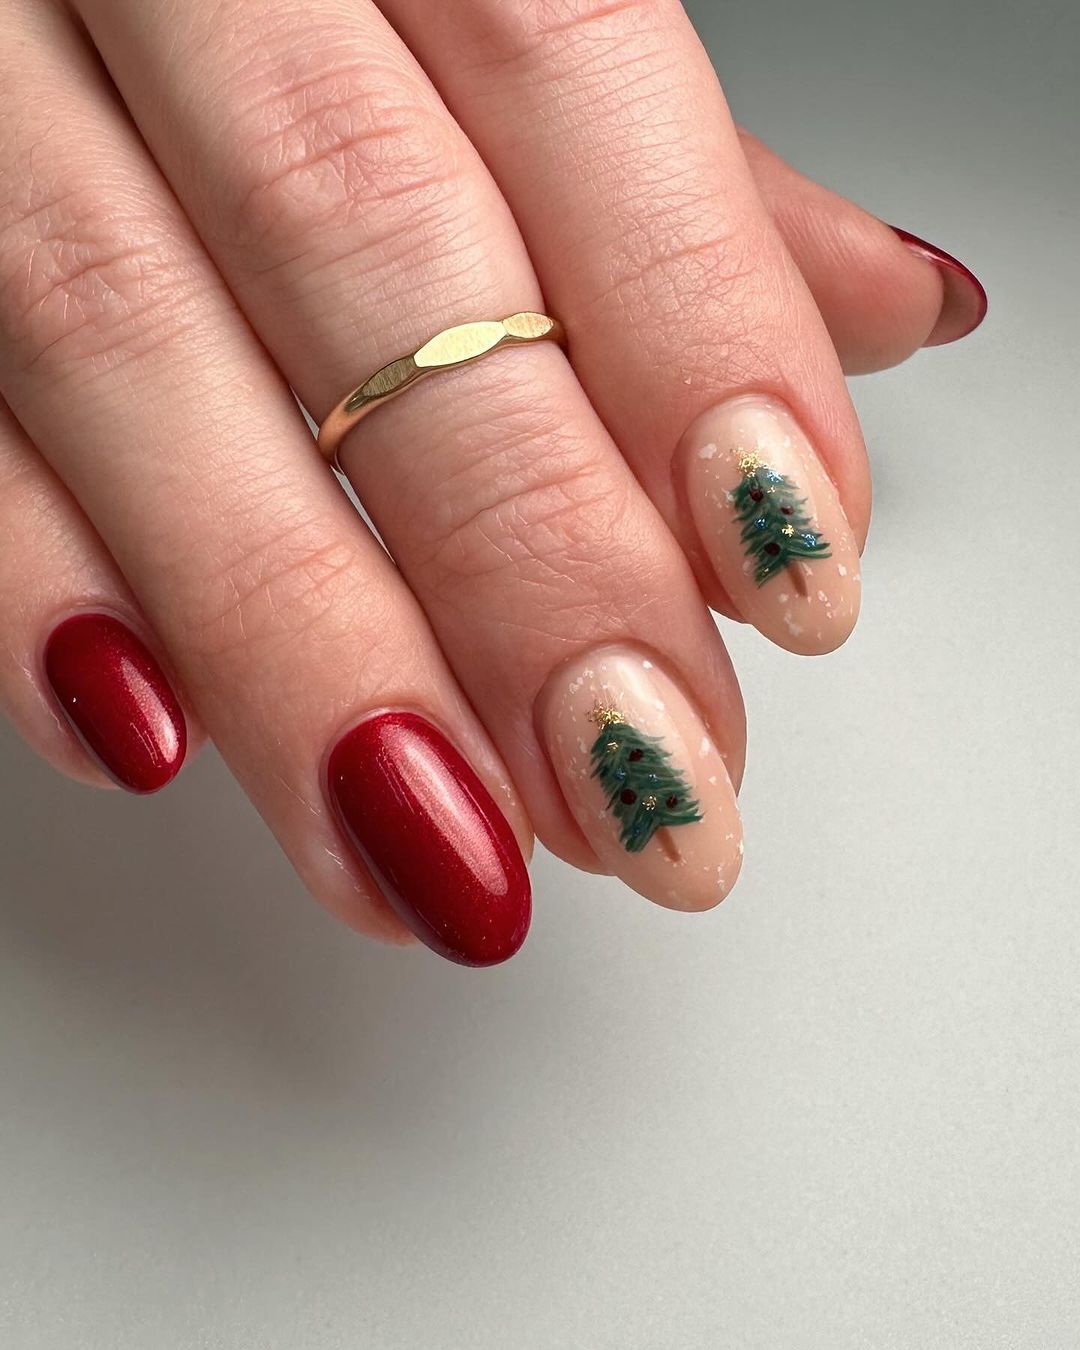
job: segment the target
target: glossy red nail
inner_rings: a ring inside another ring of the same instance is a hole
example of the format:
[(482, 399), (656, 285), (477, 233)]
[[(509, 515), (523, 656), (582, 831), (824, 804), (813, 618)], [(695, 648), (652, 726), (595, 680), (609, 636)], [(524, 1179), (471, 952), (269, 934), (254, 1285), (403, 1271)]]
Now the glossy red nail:
[(944, 298), (941, 312), (935, 326), (923, 346), (943, 345), (969, 335), (982, 323), (988, 308), (988, 298), (985, 288), (972, 271), (958, 259), (938, 247), (899, 227), (889, 226), (911, 251), (937, 266), (944, 284)]
[(439, 730), (415, 713), (394, 711), (372, 716), (349, 731), (335, 745), (328, 760), (328, 794), (340, 824), (398, 915), (424, 943), (449, 960), (474, 967), (503, 962), (517, 951), (527, 934), (531, 911), (531, 893), (526, 867), (512, 830), (474, 770)]
[(142, 641), (123, 623), (106, 613), (79, 613), (60, 623), (48, 639), (44, 654), (44, 671), (63, 712), (83, 745), (109, 776), (121, 786), (135, 793), (151, 793), (165, 786), (177, 774), (186, 753), (186, 725), (181, 707), (161, 668)]

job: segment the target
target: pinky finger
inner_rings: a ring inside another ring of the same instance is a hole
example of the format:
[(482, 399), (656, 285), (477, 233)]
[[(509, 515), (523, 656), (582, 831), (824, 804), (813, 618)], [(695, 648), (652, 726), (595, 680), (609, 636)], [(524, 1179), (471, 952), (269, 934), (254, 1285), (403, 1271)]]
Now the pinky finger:
[(111, 556), (71, 495), (34, 448), (5, 405), (0, 405), (0, 708), (34, 750), (61, 772), (79, 781), (98, 786), (117, 785), (137, 794), (157, 791), (173, 779), (183, 763), (188, 745), (187, 719), (134, 600)]
[(896, 227), (891, 227), (857, 205), (800, 173), (744, 128), (738, 128), (741, 144), (759, 192), (815, 300), (846, 373), (861, 374), (896, 366), (921, 347), (942, 345), (966, 336), (979, 326), (987, 312), (987, 293), (970, 268), (940, 249)]

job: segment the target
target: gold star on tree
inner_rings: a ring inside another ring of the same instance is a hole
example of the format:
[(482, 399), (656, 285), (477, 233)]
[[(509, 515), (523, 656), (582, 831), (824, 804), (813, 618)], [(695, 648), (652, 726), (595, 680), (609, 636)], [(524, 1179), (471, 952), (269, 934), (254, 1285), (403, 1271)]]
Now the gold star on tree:
[(624, 721), (622, 714), (617, 708), (597, 702), (587, 715), (587, 719), (597, 725), (601, 730), (605, 730), (614, 725)]
[(739, 447), (737, 453), (739, 454), (738, 465), (744, 476), (750, 477), (760, 469), (764, 468), (765, 464), (756, 451), (746, 452)]

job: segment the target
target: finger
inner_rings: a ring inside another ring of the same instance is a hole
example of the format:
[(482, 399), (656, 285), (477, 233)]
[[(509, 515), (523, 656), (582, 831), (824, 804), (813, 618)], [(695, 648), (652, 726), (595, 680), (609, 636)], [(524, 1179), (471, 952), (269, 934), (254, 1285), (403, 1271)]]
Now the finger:
[[(847, 638), (860, 606), (858, 547), (868, 524), (870, 489), (864, 447), (834, 350), (809, 293), (758, 197), (712, 67), (677, 0), (633, 0), (615, 5), (598, 0), (529, 1), (508, 6), (497, 0), (451, 0), (434, 8), (419, 0), (385, 0), (384, 8), (436, 80), (450, 106), (491, 167), (521, 227), (546, 295), (569, 326), (575, 370), (615, 439), (697, 565), (703, 590), (714, 601), (726, 592), (740, 614), (781, 645), (805, 654), (830, 650)], [(739, 465), (756, 451), (765, 469), (755, 477)]]
[(0, 707), (33, 749), (61, 772), (95, 786), (117, 785), (135, 793), (155, 793), (174, 778), (186, 757), (188, 722), (160, 656), (160, 650), (115, 564), (72, 498), (34, 449), (5, 406), (0, 403), (0, 531), (5, 562), (0, 577)]
[[(729, 663), (681, 553), (604, 430), (559, 350), (548, 344), (500, 352), (419, 386), (360, 424), (344, 447), (341, 460), (505, 757), (543, 840), (566, 857), (598, 860), (644, 894), (668, 906), (699, 910), (722, 899), (739, 869), (739, 830), (732, 786), (718, 744), (737, 776), (743, 748), (741, 706)], [(87, 0), (81, 10), (141, 128), (253, 323), (302, 399), (319, 419), (367, 374), (449, 325), (542, 307), (541, 297), (518, 232), (484, 165), (381, 15), (373, 7), (327, 0), (229, 0), (189, 5), (180, 34), (161, 25), (142, 3)], [(660, 797), (645, 785), (654, 751), (601, 733), (590, 717), (593, 701), (617, 708), (638, 736), (658, 738), (682, 784)], [(638, 750), (628, 781), (615, 795), (605, 783), (607, 758)], [(630, 838), (626, 818), (641, 810), (663, 828)]]
[(846, 372), (864, 373), (896, 365), (921, 347), (941, 345), (967, 336), (982, 322), (987, 310), (986, 292), (971, 270), (947, 253), (883, 222), (848, 200), (799, 173), (747, 130), (739, 127), (739, 137), (758, 190), (818, 306)]
[(355, 927), (400, 941), (406, 925), (438, 952), (468, 964), (489, 964), (514, 952), (528, 924), (529, 896), (522, 858), (508, 819), (525, 842), (529, 831), (496, 755), (457, 689), (411, 596), (317, 458), (292, 396), (255, 341), (75, 29), (51, 7), (30, 5), (0, 18), (0, 79), (12, 116), (0, 123), (0, 384), (21, 423), (79, 501), (131, 584), (217, 744), (314, 893)]

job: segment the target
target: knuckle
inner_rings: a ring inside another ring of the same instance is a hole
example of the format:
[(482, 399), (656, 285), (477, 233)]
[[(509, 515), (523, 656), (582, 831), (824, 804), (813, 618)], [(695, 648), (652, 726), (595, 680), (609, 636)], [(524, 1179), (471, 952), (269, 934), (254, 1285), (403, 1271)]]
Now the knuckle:
[(434, 525), (419, 563), (428, 593), (467, 613), (482, 602), (489, 610), (501, 603), (533, 624), (547, 617), (562, 632), (572, 625), (574, 612), (595, 616), (611, 588), (611, 572), (625, 564), (632, 566), (626, 552), (631, 532), (626, 525), (633, 516), (629, 488), (609, 467), (561, 429), (555, 416), (547, 426), (525, 411), (485, 419), (485, 445), (440, 484), (440, 497), (420, 513)]
[(630, 35), (655, 26), (663, 0), (520, 0), (508, 7), (499, 0), (488, 0), (487, 9), (494, 11), (489, 31), (495, 46), (494, 59), (506, 63), (532, 63), (538, 56), (549, 57), (555, 49), (566, 51), (586, 46), (595, 50), (598, 43), (605, 48), (620, 43)]
[(133, 213), (122, 222), (117, 219), (115, 200), (106, 188), (77, 183), (55, 194), (30, 191), (23, 203), (6, 202), (0, 210), (0, 317), (6, 341), (25, 370), (45, 360), (61, 364), (75, 359), (111, 365), (145, 352), (184, 327), (183, 313), (195, 287), (194, 277), (165, 238), (160, 224)]
[(273, 535), (228, 557), (210, 574), (203, 594), (220, 597), (195, 627), (195, 639), (203, 654), (212, 659), (242, 654), (245, 663), (272, 650), (303, 640), (317, 645), (325, 641), (340, 641), (346, 631), (356, 634), (356, 597), (365, 594), (355, 542), (342, 535), (326, 537), (325, 529), (313, 521), (296, 520)]
[(272, 74), (260, 76), (261, 92), (251, 105), (238, 113), (235, 140), (238, 157), (230, 175), (237, 187), (237, 210), (242, 226), (257, 245), (268, 242), (291, 249), (308, 241), (315, 230), (346, 229), (362, 221), (366, 233), (393, 233), (434, 209), (444, 209), (449, 189), (462, 172), (462, 151), (456, 130), (436, 103), (402, 77), (400, 70), (384, 69), (376, 61), (341, 65), (331, 70), (293, 54), (277, 64)]
[(655, 229), (644, 228), (642, 247), (625, 250), (621, 266), (614, 267), (611, 282), (611, 292), (626, 295), (633, 304), (640, 304), (642, 292), (648, 292), (650, 305), (660, 303), (666, 295), (676, 312), (680, 303), (685, 305), (687, 296), (708, 295), (712, 304), (722, 297), (737, 296), (740, 304), (759, 283), (760, 273), (756, 251), (749, 240), (739, 233), (709, 233), (693, 227), (685, 232), (673, 229), (670, 215), (666, 225), (658, 221)]
[(777, 301), (769, 289), (777, 279), (768, 265), (772, 254), (749, 228), (737, 228), (722, 220), (709, 229), (709, 204), (703, 202), (699, 211), (689, 213), (672, 202), (668, 211), (660, 211), (632, 238), (625, 236), (611, 240), (608, 264), (595, 291), (587, 297), (586, 304), (600, 313), (632, 316), (647, 310), (654, 331), (673, 338), (680, 334), (683, 345), (705, 317), (704, 328), (711, 333), (722, 334), (728, 344), (742, 343), (769, 328)]

